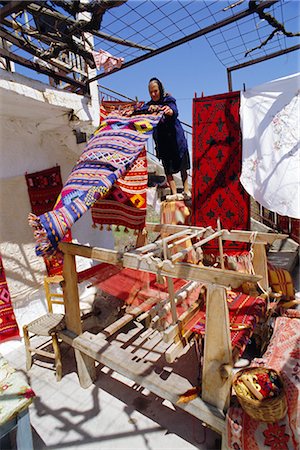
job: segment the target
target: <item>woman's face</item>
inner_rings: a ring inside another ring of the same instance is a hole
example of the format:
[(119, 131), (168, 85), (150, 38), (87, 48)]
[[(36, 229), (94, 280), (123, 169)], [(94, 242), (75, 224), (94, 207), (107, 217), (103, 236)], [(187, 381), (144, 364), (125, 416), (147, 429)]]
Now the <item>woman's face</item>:
[(149, 85), (149, 93), (152, 100), (156, 102), (157, 101), (159, 101), (160, 97), (160, 92), (159, 87), (157, 83), (158, 82), (152, 81)]

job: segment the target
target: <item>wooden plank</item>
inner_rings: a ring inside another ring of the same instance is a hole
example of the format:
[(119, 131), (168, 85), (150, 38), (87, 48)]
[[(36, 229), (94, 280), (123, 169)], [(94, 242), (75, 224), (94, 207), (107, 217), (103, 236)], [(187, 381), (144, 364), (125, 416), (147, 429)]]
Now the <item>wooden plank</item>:
[[(241, 230), (223, 230), (222, 240), (229, 240), (239, 242), (251, 242), (253, 237), (253, 231)], [(147, 222), (146, 227), (148, 231), (157, 232), (159, 233), (163, 230), (172, 233), (178, 231), (187, 226), (181, 225), (177, 225), (159, 224)], [(280, 240), (285, 239), (289, 237), (287, 234), (275, 233), (257, 232), (256, 237), (256, 242), (260, 242), (265, 243), (272, 244), (275, 240), (280, 239)], [(207, 227), (205, 231), (207, 235), (214, 233), (216, 231), (211, 227)], [(203, 227), (189, 226), (188, 228), (193, 231), (199, 230), (203, 230)]]
[(163, 377), (157, 370), (156, 366), (150, 362), (146, 362), (142, 360), (135, 361), (133, 355), (125, 349), (119, 348), (114, 342), (110, 343), (104, 339), (86, 332), (80, 336), (76, 336), (66, 330), (59, 332), (59, 337), (73, 347), (81, 352), (86, 354), (92, 358), (149, 390), (156, 395), (171, 402), (207, 424), (218, 433), (223, 434), (225, 430), (225, 417), (221, 410), (207, 404), (199, 397), (187, 403), (175, 404), (182, 393), (193, 387), (189, 381), (176, 373), (170, 372), (168, 377)]
[[(192, 281), (190, 281), (187, 283), (178, 290), (175, 294), (175, 303), (177, 304), (186, 298), (188, 294), (188, 292), (192, 290), (197, 287), (199, 283)], [(137, 319), (138, 323), (139, 322), (145, 319), (150, 315), (152, 317), (168, 306), (169, 299), (167, 298), (162, 300), (161, 300), (159, 304), (154, 306), (144, 313), (140, 315)]]
[[(223, 240), (229, 240), (239, 242), (247, 242), (252, 243), (254, 231), (236, 230), (223, 230), (223, 237), (222, 235)], [(256, 242), (261, 243), (267, 244), (271, 244), (278, 239), (281, 240), (285, 239), (289, 237), (287, 234), (259, 232), (255, 232), (256, 237), (255, 238)]]
[(187, 263), (178, 263), (173, 265), (168, 261), (162, 261), (157, 258), (147, 258), (147, 255), (138, 259), (134, 254), (128, 252), (123, 255), (123, 266), (130, 268), (157, 274), (168, 277), (197, 281), (210, 284), (217, 284), (228, 287), (237, 288), (244, 282), (249, 281), (255, 283), (261, 279), (261, 276), (257, 275), (253, 275), (210, 267), (202, 267)]
[(233, 365), (229, 323), (229, 315), (226, 298), (226, 290), (218, 286), (208, 286), (206, 304), (206, 322), (205, 335), (202, 382), (202, 399), (222, 410), (226, 410), (229, 406), (231, 387), (231, 374)]
[(198, 242), (185, 249), (184, 249), (179, 252), (175, 254), (170, 258), (172, 262), (174, 262), (180, 258), (181, 258), (186, 254), (193, 249), (195, 249), (200, 247), (206, 243), (222, 235), (222, 231), (218, 231), (214, 233), (207, 237), (202, 239)]
[(60, 242), (59, 247), (65, 254), (76, 255), (95, 260), (112, 264), (116, 265), (121, 264), (122, 260), (122, 253), (112, 250), (84, 245), (77, 244), (64, 242)]
[(181, 316), (178, 317), (178, 322), (175, 324), (173, 324), (166, 329), (163, 333), (162, 338), (165, 343), (169, 342), (175, 338), (181, 332), (182, 332), (185, 325), (193, 316), (199, 309), (200, 304), (199, 306), (198, 302), (194, 302)]
[[(225, 269), (224, 258), (223, 249), (222, 236), (221, 234), (218, 238), (219, 247), (220, 261), (221, 269)], [(217, 227), (218, 231), (221, 231), (221, 225), (220, 218), (218, 218), (217, 221)]]
[(112, 335), (117, 331), (136, 318), (139, 314), (143, 313), (146, 307), (158, 302), (160, 298), (149, 298), (140, 305), (134, 308), (129, 312), (127, 313), (122, 317), (114, 322), (103, 330), (103, 332), (106, 336), (110, 336)]
[(64, 254), (63, 277), (64, 281), (62, 282), (63, 290), (64, 301), (65, 311), (65, 319), (67, 328), (71, 331), (77, 334), (82, 334), (82, 328), (80, 312), (79, 299), (76, 268), (75, 256), (68, 254)]
[[(80, 312), (79, 298), (76, 269), (75, 256), (68, 254), (64, 254), (63, 276), (64, 280), (62, 283), (63, 287), (66, 326), (68, 330), (78, 335), (82, 333), (82, 326)], [(75, 355), (80, 383), (82, 387), (87, 387), (91, 385), (95, 378), (95, 365), (94, 360), (85, 354), (81, 354), (77, 349)]]
[(96, 379), (96, 375), (95, 362), (94, 358), (79, 350), (75, 348), (74, 350), (77, 366), (78, 375), (81, 387), (86, 388), (90, 387)]
[(266, 250), (264, 245), (259, 243), (255, 243), (252, 245), (253, 255), (252, 263), (254, 271), (255, 274), (259, 274), (263, 278), (258, 283), (262, 290), (266, 293), (269, 291), (268, 272), (267, 263), (267, 259)]

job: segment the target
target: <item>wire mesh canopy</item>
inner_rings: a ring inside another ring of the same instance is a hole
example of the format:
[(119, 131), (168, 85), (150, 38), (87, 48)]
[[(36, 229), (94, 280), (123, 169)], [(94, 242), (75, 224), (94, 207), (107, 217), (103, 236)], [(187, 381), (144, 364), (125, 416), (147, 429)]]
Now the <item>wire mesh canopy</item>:
[(221, 63), (227, 68), (280, 52), (290, 51), (300, 48), (299, 17), (299, 2), (291, 0), (257, 1), (236, 0), (208, 1), (192, 0), (145, 1), (130, 0), (52, 1), (0, 1), (0, 37), (2, 41), (0, 55), (6, 63), (12, 61), (42, 73), (73, 86), (74, 91), (83, 90), (91, 80), (87, 79), (87, 67), (95, 68), (99, 55), (104, 54), (112, 57), (118, 64), (108, 66), (97, 64), (97, 75), (91, 79), (101, 78), (116, 70), (120, 70), (194, 39), (207, 39), (213, 51)]

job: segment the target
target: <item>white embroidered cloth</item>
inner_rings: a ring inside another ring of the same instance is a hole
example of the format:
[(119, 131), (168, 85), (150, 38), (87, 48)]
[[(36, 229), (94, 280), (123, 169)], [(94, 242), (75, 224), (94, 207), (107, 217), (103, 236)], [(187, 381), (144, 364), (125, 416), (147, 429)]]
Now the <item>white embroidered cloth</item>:
[(241, 93), (240, 117), (242, 133), (242, 170), (240, 180), (246, 191), (263, 206), (283, 216), (299, 219), (300, 215), (300, 107), (299, 99), (300, 87), (300, 72), (293, 75), (266, 83)]

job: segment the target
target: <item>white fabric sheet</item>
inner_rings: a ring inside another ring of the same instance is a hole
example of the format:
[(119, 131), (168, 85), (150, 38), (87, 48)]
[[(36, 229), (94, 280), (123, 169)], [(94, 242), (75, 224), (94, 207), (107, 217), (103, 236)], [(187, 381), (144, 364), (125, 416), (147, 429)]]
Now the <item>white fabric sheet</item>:
[(300, 72), (299, 73), (264, 84), (241, 93), (240, 115), (242, 134), (242, 165), (241, 182), (247, 192), (264, 207), (281, 215), (299, 219), (300, 215), (300, 153), (299, 149), (300, 143), (300, 105), (299, 101), (300, 85)]

